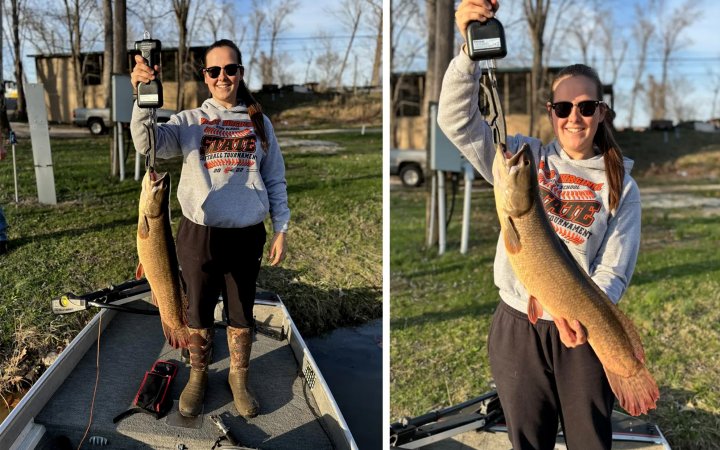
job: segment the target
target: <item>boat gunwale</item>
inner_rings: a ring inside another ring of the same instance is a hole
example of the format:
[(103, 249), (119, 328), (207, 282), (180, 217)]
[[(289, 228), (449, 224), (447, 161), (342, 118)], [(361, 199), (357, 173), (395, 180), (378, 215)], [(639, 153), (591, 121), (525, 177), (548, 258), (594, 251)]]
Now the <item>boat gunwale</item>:
[[(118, 311), (111, 309), (101, 309), (80, 331), (28, 391), (18, 404), (0, 424), (0, 448), (16, 448), (21, 444), (28, 444), (21, 439), (28, 435), (28, 427), (41, 427), (44, 431), (44, 426), (33, 421), (40, 413), (97, 339), (97, 334), (93, 335), (99, 325), (101, 334), (115, 317)], [(336, 420), (340, 433), (330, 432), (323, 426), (329, 438), (337, 448), (359, 450), (356, 443), (333, 395), (308, 347), (279, 295), (272, 293), (275, 299), (255, 298), (255, 306), (267, 306), (279, 308), (283, 316), (283, 321), (288, 324), (288, 332), (284, 339), (289, 346), (301, 372), (308, 366), (314, 371), (316, 383), (309, 389), (322, 415), (317, 419), (327, 423), (326, 414)], [(116, 304), (140, 300), (147, 300), (149, 290), (126, 298)], [(329, 406), (329, 412), (315, 396), (323, 394)]]

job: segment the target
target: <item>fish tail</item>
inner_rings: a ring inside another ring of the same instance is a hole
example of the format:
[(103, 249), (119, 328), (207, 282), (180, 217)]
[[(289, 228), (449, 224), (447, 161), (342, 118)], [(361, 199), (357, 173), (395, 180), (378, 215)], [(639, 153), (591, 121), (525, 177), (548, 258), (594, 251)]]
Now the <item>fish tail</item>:
[(187, 326), (182, 326), (175, 329), (171, 329), (165, 322), (161, 321), (162, 326), (164, 335), (170, 345), (174, 348), (188, 348), (190, 336)]
[(621, 405), (630, 415), (635, 416), (646, 413), (650, 410), (656, 408), (656, 402), (659, 397), (659, 391), (656, 383), (646, 367), (642, 366), (635, 374), (629, 377), (624, 377), (604, 369), (612, 390), (618, 399)]

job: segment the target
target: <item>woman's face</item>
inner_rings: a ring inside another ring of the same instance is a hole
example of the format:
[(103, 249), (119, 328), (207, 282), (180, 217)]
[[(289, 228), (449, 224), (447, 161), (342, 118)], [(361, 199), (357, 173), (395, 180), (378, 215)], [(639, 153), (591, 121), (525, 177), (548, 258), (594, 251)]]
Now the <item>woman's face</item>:
[[(219, 103), (227, 108), (231, 108), (237, 104), (237, 92), (239, 84), (243, 77), (243, 69), (238, 70), (234, 76), (229, 76), (223, 69), (217, 78), (212, 79), (206, 70), (204, 73), (204, 80), (209, 89), (212, 97)], [(223, 46), (212, 49), (206, 56), (205, 66), (206, 68), (215, 66), (223, 68), (229, 64), (237, 64), (238, 62), (236, 53), (232, 48)]]
[[(561, 146), (572, 159), (585, 159), (594, 156), (593, 140), (599, 124), (603, 121), (606, 113), (604, 104), (598, 105), (593, 115), (589, 117), (583, 116), (577, 106), (573, 106), (569, 116), (565, 118), (559, 118), (548, 102), (547, 106), (554, 132)], [(574, 105), (586, 100), (598, 100), (597, 87), (593, 80), (584, 76), (567, 76), (555, 82), (553, 99), (555, 103), (564, 102), (570, 102)]]

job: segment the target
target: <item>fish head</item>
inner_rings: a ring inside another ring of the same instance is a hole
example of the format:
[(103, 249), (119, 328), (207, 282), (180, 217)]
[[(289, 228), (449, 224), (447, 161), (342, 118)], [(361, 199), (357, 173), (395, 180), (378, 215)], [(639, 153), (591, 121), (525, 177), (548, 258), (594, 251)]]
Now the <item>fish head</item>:
[(494, 189), (496, 193), (496, 200), (502, 208), (505, 213), (512, 217), (519, 217), (529, 212), (537, 198), (538, 188), (537, 175), (534, 160), (529, 145), (525, 142), (513, 156), (507, 151), (502, 143), (498, 145), (493, 165)]
[(143, 179), (140, 205), (142, 213), (149, 217), (158, 217), (167, 211), (169, 206), (170, 176), (168, 172), (162, 173), (158, 173), (148, 169)]

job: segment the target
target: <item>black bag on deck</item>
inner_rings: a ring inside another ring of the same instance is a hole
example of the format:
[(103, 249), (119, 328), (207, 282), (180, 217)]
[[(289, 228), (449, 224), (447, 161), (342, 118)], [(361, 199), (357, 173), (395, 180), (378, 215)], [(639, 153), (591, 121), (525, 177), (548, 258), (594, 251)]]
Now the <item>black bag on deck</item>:
[(113, 423), (116, 423), (128, 416), (138, 412), (144, 412), (154, 415), (156, 419), (159, 419), (169, 412), (172, 405), (170, 394), (171, 385), (177, 373), (177, 365), (171, 362), (161, 360), (157, 360), (153, 365), (150, 371), (146, 372), (138, 391), (133, 402), (134, 407), (127, 410), (117, 416), (113, 419)]

